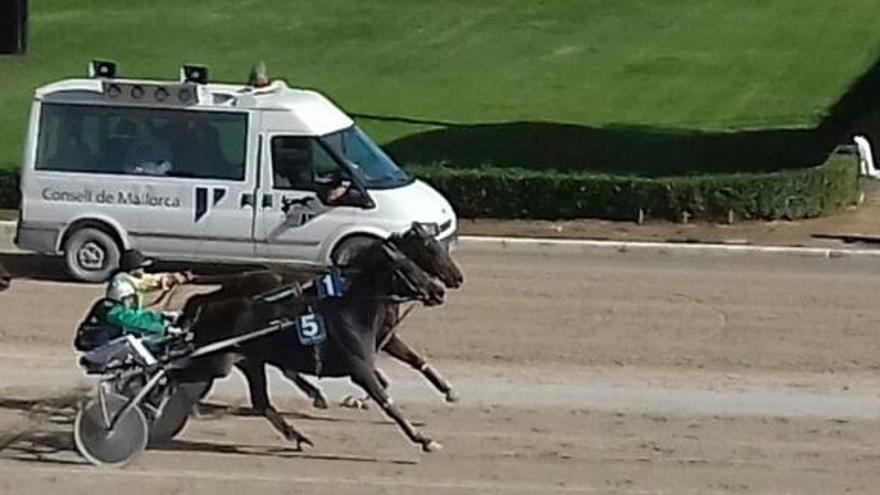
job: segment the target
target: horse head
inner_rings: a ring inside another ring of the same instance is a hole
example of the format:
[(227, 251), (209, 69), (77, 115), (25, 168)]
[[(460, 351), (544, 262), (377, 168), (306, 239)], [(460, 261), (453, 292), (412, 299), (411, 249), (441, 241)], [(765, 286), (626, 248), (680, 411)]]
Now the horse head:
[(420, 223), (413, 223), (412, 228), (401, 234), (395, 234), (390, 237), (388, 242), (396, 247), (425, 271), (441, 280), (447, 288), (455, 289), (460, 288), (464, 280), (462, 272), (445, 247), (429, 232)]
[(429, 306), (442, 304), (445, 299), (445, 289), (443, 285), (437, 282), (431, 274), (427, 273), (404, 253), (391, 243), (378, 242), (356, 254), (346, 269), (359, 274), (359, 278), (375, 289), (378, 284), (383, 284), (381, 291), (387, 296), (412, 300), (418, 300)]
[(414, 298), (422, 301), (428, 306), (435, 306), (443, 303), (445, 299), (445, 287), (437, 282), (433, 276), (421, 268), (418, 264), (392, 245), (382, 244), (382, 251), (391, 262), (391, 267), (393, 271), (393, 295), (405, 298)]

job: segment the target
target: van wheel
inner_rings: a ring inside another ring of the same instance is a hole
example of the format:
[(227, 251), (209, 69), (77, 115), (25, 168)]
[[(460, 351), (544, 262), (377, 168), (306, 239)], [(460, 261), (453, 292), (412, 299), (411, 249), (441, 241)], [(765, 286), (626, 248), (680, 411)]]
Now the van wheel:
[(120, 258), (120, 248), (112, 237), (104, 231), (93, 228), (82, 228), (72, 233), (67, 239), (64, 245), (65, 260), (67, 269), (71, 276), (79, 280), (89, 282), (102, 282), (108, 279), (118, 266)]
[(363, 235), (359, 235), (346, 238), (335, 247), (331, 256), (331, 262), (335, 265), (346, 265), (350, 263), (352, 258), (360, 251), (378, 241), (378, 238)]

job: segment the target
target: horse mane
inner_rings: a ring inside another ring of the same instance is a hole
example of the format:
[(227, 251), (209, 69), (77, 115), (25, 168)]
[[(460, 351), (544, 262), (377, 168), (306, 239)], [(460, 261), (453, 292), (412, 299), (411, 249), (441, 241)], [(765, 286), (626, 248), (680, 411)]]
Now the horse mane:
[(380, 259), (385, 258), (384, 250), (384, 241), (380, 240), (376, 240), (362, 249), (356, 252), (345, 268), (348, 268), (358, 270), (362, 270), (366, 267), (376, 264)]

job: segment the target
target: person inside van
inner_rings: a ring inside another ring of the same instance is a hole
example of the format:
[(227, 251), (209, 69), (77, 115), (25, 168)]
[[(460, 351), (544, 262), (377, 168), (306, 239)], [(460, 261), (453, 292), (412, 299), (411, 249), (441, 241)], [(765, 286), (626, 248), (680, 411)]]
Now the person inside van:
[(317, 192), (322, 201), (331, 206), (339, 203), (351, 187), (351, 181), (344, 177), (341, 171), (337, 170), (331, 173), (328, 178), (317, 180), (314, 176), (310, 148), (311, 144), (307, 139), (291, 138), (275, 138), (272, 142), (272, 148), (274, 187), (278, 189), (299, 190), (312, 190)]
[(307, 190), (311, 188), (312, 180), (310, 162), (309, 144), (306, 140), (282, 139), (277, 138), (272, 141), (272, 150), (274, 187), (280, 189), (300, 189)]
[(149, 310), (144, 308), (143, 303), (144, 296), (152, 292), (169, 289), (177, 285), (184, 284), (191, 280), (191, 275), (183, 273), (162, 273), (148, 274), (143, 270), (152, 264), (152, 260), (143, 256), (138, 250), (127, 250), (122, 255), (119, 268), (108, 283), (105, 296), (112, 304), (105, 317), (107, 323), (123, 330), (123, 334), (130, 334), (148, 341), (162, 338), (169, 334), (179, 334), (184, 331), (174, 325), (175, 314)]
[(200, 161), (202, 166), (198, 176), (203, 177), (225, 178), (236, 179), (242, 175), (242, 169), (233, 166), (227, 161), (222, 149), (220, 142), (220, 134), (216, 127), (204, 122), (198, 122), (194, 127), (197, 146), (195, 147), (198, 151)]
[(60, 121), (58, 143), (54, 158), (64, 169), (79, 170), (91, 162), (92, 153), (87, 144), (82, 141), (82, 122), (81, 117), (73, 115), (67, 115)]
[(105, 167), (108, 171), (112, 171), (119, 172), (125, 163), (126, 153), (137, 139), (138, 133), (138, 129), (137, 125), (132, 119), (125, 117), (119, 117), (111, 126), (111, 134), (106, 143), (106, 149), (107, 159)]
[(327, 184), (319, 184), (319, 194), (326, 203), (331, 206), (340, 204), (343, 198), (350, 189), (352, 185), (352, 181), (339, 172), (334, 172)]
[(173, 175), (184, 177), (205, 177), (203, 168), (205, 163), (197, 130), (199, 123), (195, 120), (190, 112), (170, 112), (167, 124), (155, 130), (154, 135), (169, 145), (169, 149), (174, 159), (173, 164)]
[(159, 175), (166, 175), (172, 170), (172, 153), (170, 148), (163, 138), (154, 130), (149, 131), (142, 129), (139, 138), (129, 148), (124, 161), (126, 172), (136, 174)]

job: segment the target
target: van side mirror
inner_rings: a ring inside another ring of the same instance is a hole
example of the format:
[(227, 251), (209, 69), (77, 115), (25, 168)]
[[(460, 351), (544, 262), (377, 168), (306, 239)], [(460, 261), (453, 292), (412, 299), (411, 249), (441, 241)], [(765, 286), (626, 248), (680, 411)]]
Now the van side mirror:
[(342, 199), (345, 205), (350, 206), (358, 207), (366, 209), (372, 208), (375, 206), (372, 200), (366, 192), (357, 186), (353, 185), (345, 194)]
[(346, 191), (337, 197), (331, 197), (334, 193), (333, 189), (322, 188), (318, 191), (318, 195), (321, 202), (328, 206), (334, 207), (339, 206), (345, 206), (362, 208), (367, 209), (375, 206), (368, 194), (356, 185), (351, 184)]

